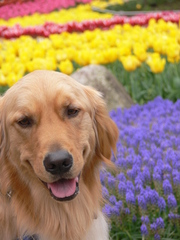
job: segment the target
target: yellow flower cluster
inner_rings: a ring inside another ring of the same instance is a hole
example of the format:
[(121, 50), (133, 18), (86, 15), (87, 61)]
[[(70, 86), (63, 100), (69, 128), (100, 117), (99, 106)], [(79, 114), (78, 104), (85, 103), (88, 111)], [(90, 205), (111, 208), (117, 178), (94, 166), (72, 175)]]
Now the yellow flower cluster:
[[(2, 40), (0, 43), (0, 83), (1, 85), (5, 84), (12, 85), (27, 72), (30, 72), (36, 69), (48, 69), (55, 70), (58, 68), (63, 72), (69, 74), (73, 71), (72, 61), (74, 61), (80, 65), (83, 66), (90, 64), (106, 64), (117, 60), (121, 61), (124, 67), (128, 71), (132, 71), (141, 65), (141, 63), (146, 62), (150, 67), (152, 72), (157, 73), (164, 71), (166, 60), (160, 56), (163, 55), (167, 56), (167, 60), (171, 62), (178, 62), (180, 59), (180, 30), (177, 25), (170, 22), (165, 23), (162, 19), (156, 22), (152, 19), (147, 27), (133, 26), (128, 24), (118, 25), (111, 29), (104, 31), (97, 29), (93, 31), (86, 31), (83, 33), (69, 33), (65, 32), (59, 35), (57, 34), (52, 35), (48, 38), (41, 38), (35, 39), (28, 36), (23, 36), (17, 39), (11, 40)], [(153, 49), (155, 53), (151, 53)]]
[(120, 4), (118, 5), (123, 5), (124, 3), (124, 1), (122, 0), (111, 0), (105, 1), (93, 0), (91, 4), (92, 7), (95, 7), (103, 9), (109, 6), (115, 5)]
[(113, 16), (110, 14), (101, 14), (97, 12), (92, 11), (91, 5), (89, 4), (85, 4), (83, 5), (79, 5), (75, 8), (65, 9), (63, 9), (59, 11), (54, 11), (50, 13), (44, 14), (36, 13), (32, 15), (28, 16), (18, 17), (12, 18), (8, 20), (0, 19), (0, 26), (4, 25), (9, 26), (13, 26), (17, 24), (18, 24), (23, 27), (32, 26), (42, 25), (46, 22), (52, 22), (60, 24), (65, 24), (65, 23), (73, 21), (80, 22), (84, 20), (105, 19), (111, 18)]

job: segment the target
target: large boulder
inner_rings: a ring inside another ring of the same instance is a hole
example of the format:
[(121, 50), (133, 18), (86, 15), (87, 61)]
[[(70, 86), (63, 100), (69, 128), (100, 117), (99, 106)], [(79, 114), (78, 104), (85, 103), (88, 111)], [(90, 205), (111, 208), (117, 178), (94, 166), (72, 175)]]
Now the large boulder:
[(125, 108), (130, 108), (133, 103), (133, 101), (126, 91), (122, 84), (118, 82), (118, 81), (114, 75), (105, 67), (100, 65), (89, 65), (84, 67), (83, 67), (75, 72), (71, 75), (73, 78), (79, 82), (84, 85), (88, 85), (93, 87), (102, 93), (109, 110), (110, 110), (114, 109), (118, 107)]

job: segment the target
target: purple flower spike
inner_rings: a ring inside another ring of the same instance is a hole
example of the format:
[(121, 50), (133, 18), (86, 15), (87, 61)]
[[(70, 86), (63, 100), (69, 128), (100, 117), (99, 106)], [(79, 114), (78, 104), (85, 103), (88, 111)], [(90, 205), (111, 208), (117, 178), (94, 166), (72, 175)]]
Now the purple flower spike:
[(177, 202), (175, 196), (172, 194), (170, 194), (167, 199), (168, 205), (169, 208), (172, 209), (177, 207)]
[(138, 200), (138, 204), (142, 209), (146, 210), (147, 206), (147, 203), (145, 197), (143, 195), (139, 195), (137, 198)]
[(111, 217), (111, 206), (109, 204), (105, 204), (105, 205), (102, 210), (104, 214), (108, 216), (109, 217)]
[(124, 182), (120, 182), (118, 186), (119, 194), (121, 195), (125, 195), (126, 191), (126, 184)]
[(161, 240), (161, 238), (159, 234), (157, 232), (154, 236), (154, 240)]
[(109, 195), (108, 189), (104, 186), (102, 188), (102, 194), (104, 198), (107, 198)]
[(165, 210), (166, 206), (166, 203), (163, 197), (160, 197), (158, 200), (158, 206), (160, 210), (161, 211)]
[(130, 214), (130, 212), (129, 208), (125, 208), (124, 211), (125, 214), (128, 215)]
[(158, 205), (159, 195), (156, 191), (157, 190), (153, 190), (152, 189), (148, 190), (149, 195), (149, 199), (150, 201), (149, 202), (153, 205)]
[(135, 205), (136, 203), (136, 201), (134, 193), (132, 191), (128, 191), (126, 194), (126, 201), (128, 204), (132, 204)]
[(151, 224), (150, 223), (150, 227), (152, 231), (157, 231), (158, 227), (156, 223), (155, 222)]
[(120, 200), (115, 203), (115, 204), (119, 211), (120, 212), (122, 210), (123, 206), (123, 202)]
[(179, 214), (175, 214), (171, 212), (168, 214), (169, 219), (173, 220), (176, 219), (180, 219), (180, 215)]
[(141, 226), (141, 234), (145, 236), (149, 235), (148, 234), (148, 231), (147, 226), (143, 223)]
[(121, 182), (126, 182), (126, 175), (125, 177), (124, 173), (121, 173), (117, 175), (116, 179), (120, 181)]
[(167, 179), (163, 181), (163, 186), (164, 194), (167, 195), (171, 194), (173, 191), (171, 184), (168, 179)]
[(148, 225), (150, 221), (148, 216), (143, 216), (142, 215), (141, 220), (143, 223)]
[(114, 205), (115, 203), (116, 205), (116, 201), (117, 201), (115, 196), (113, 195), (109, 197), (109, 202)]
[(156, 223), (158, 228), (163, 229), (165, 225), (164, 224), (164, 220), (160, 217), (156, 219)]
[(111, 175), (109, 175), (107, 181), (108, 179), (108, 183), (109, 187), (115, 187), (116, 181), (115, 177)]

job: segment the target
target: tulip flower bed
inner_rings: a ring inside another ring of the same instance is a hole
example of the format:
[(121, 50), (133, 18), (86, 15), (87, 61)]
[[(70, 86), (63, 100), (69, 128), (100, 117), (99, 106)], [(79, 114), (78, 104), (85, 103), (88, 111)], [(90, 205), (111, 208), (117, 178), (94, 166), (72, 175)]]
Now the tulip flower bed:
[(75, 6), (78, 3), (87, 3), (91, 1), (92, 0), (52, 0), (54, 1), (49, 0), (43, 1), (45, 0), (33, 0), (35, 1), (20, 2), (16, 1), (15, 3), (8, 4), (0, 7), (0, 18), (8, 20), (6, 19), (8, 19), (16, 17), (29, 15), (37, 12), (40, 13), (48, 13), (54, 10), (59, 9), (71, 7)]
[[(180, 16), (176, 13), (160, 13), (137, 16), (133, 18), (121, 17), (116, 16), (112, 18), (110, 14), (104, 15), (91, 12), (88, 4), (84, 6), (79, 6), (75, 9), (63, 10), (61, 21), (67, 22), (74, 14), (78, 15), (79, 22), (68, 22), (64, 24), (45, 23), (45, 33), (41, 26), (23, 28), (29, 31), (33, 35), (37, 34), (42, 35), (44, 34), (50, 36), (45, 38), (41, 37), (36, 38), (29, 36), (22, 36), (18, 38), (10, 40), (2, 39), (0, 43), (1, 48), (0, 59), (0, 84), (11, 86), (26, 73), (38, 69), (48, 69), (61, 71), (69, 75), (78, 68), (90, 64), (103, 64), (110, 68), (127, 89), (134, 101), (142, 104), (160, 95), (164, 98), (168, 98), (174, 101), (179, 98), (179, 87), (180, 31), (177, 22)], [(58, 19), (59, 12), (55, 12), (48, 19)], [(18, 36), (20, 27), (19, 24), (12, 33)], [(5, 35), (9, 34), (8, 27), (0, 32)], [(87, 20), (83, 20), (87, 15), (92, 17), (91, 21)], [(24, 20), (24, 25), (29, 24), (30, 18)], [(41, 15), (40, 20), (44, 21), (46, 15)], [(61, 34), (53, 34), (58, 28)], [(11, 19), (9, 23), (13, 23), (15, 19)], [(140, 22), (145, 25), (147, 26), (141, 26)], [(88, 15), (88, 11), (93, 14)], [(36, 34), (33, 29), (37, 30)]]
[(179, 119), (180, 113), (180, 99), (175, 103), (158, 97), (152, 101), (142, 106), (136, 104), (129, 109), (119, 109), (111, 111), (110, 115), (117, 125), (120, 131), (120, 135), (117, 147), (117, 157), (112, 158), (117, 170), (116, 172), (104, 171), (101, 172), (101, 181), (103, 185), (103, 193), (108, 202), (104, 206), (103, 211), (111, 220), (111, 236), (113, 240), (126, 239), (179, 239), (180, 233), (180, 138), (180, 123)]
[[(35, 15), (36, 16), (26, 17), (25, 22), (23, 17), (20, 22), (20, 19), (15, 19), (8, 22), (4, 21), (0, 21), (0, 37), (6, 38), (8, 39), (23, 36), (21, 35), (39, 36), (48, 37), (52, 34), (60, 34), (63, 32), (83, 32), (86, 30), (93, 30), (97, 28), (106, 29), (114, 26), (118, 24), (122, 25), (125, 24), (144, 26), (146, 26), (152, 18), (153, 19), (157, 20), (161, 19), (167, 22), (179, 23), (180, 17), (180, 13), (166, 12), (143, 14), (131, 17), (121, 16), (117, 16), (110, 18), (112, 16), (109, 14), (104, 14), (103, 17), (97, 13), (91, 13), (88, 17), (96, 20), (87, 20), (79, 22), (74, 21), (68, 22), (64, 24), (57, 23), (62, 21), (62, 16), (59, 11), (59, 13), (53, 13), (49, 14), (49, 21), (47, 20), (47, 16), (42, 17)], [(44, 25), (33, 26), (32, 26), (34, 22), (37, 25), (38, 22)], [(27, 24), (29, 25), (29, 21), (31, 21), (31, 26), (26, 26)], [(83, 10), (83, 15), (88, 16), (84, 12)], [(52, 22), (53, 18), (56, 22)], [(46, 17), (46, 23), (44, 21)], [(70, 12), (73, 13), (72, 9)], [(72, 16), (70, 14), (70, 19)], [(66, 11), (65, 14), (69, 11)], [(98, 18), (101, 17), (101, 19)], [(79, 19), (82, 20), (82, 18)]]

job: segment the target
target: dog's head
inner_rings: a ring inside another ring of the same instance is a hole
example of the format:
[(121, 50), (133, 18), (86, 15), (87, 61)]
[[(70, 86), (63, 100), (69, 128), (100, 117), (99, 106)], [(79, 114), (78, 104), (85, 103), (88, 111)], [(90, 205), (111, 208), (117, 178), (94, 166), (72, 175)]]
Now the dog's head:
[(55, 199), (61, 201), (73, 199), (77, 194), (79, 190), (79, 178), (83, 176), (84, 172), (88, 165), (98, 166), (101, 161), (108, 162), (111, 156), (111, 149), (115, 150), (118, 133), (117, 127), (109, 117), (103, 100), (98, 92), (91, 88), (82, 85), (68, 76), (57, 72), (49, 71), (36, 71), (27, 75), (6, 92), (0, 101), (1, 115), (1, 138), (0, 153), (1, 161), (5, 159), (19, 171), (41, 181), (47, 188)]

